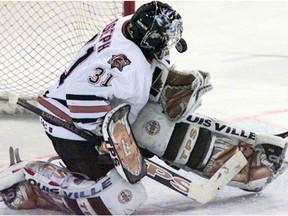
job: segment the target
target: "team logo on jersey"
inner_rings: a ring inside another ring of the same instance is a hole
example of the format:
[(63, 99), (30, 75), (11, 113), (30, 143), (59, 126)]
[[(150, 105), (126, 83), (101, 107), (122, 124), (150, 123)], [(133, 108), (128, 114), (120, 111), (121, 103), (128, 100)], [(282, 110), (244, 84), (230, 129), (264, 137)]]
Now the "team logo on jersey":
[(120, 192), (118, 195), (118, 199), (120, 203), (125, 204), (126, 204), (132, 200), (132, 192), (130, 190), (126, 189), (125, 189), (121, 191)]
[(119, 54), (117, 55), (111, 55), (113, 56), (109, 59), (107, 63), (109, 63), (111, 65), (111, 69), (116, 68), (118, 68), (119, 71), (123, 71), (123, 68), (126, 66), (131, 64), (131, 62), (127, 57), (127, 56), (123, 54)]
[(145, 128), (146, 132), (150, 135), (154, 135), (158, 134), (160, 130), (160, 126), (159, 122), (158, 122), (154, 120), (150, 120), (152, 121), (148, 121), (145, 126)]

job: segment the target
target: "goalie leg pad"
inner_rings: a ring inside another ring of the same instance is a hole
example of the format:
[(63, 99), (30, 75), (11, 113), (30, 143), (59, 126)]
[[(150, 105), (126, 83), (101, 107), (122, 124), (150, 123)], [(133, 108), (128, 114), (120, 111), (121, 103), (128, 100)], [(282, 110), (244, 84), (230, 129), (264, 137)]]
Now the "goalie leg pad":
[[(10, 158), (10, 167), (4, 170), (0, 174), (0, 194), (4, 202), (9, 208), (16, 209), (33, 209), (38, 207), (42, 207), (42, 202), (45, 200), (45, 203), (50, 203), (49, 195), (48, 197), (44, 195), (45, 199), (42, 200), (42, 196), (43, 192), (39, 191), (38, 193), (38, 188), (28, 183), (30, 182), (25, 181), (25, 168), (29, 163), (21, 160), (20, 158), (18, 149), (14, 150), (11, 146), (9, 150)], [(43, 206), (45, 208), (51, 209), (59, 211), (66, 210), (62, 207), (58, 208), (57, 204), (53, 201), (52, 204), (53, 208), (48, 208), (47, 204)]]
[(32, 187), (25, 181), (24, 177), (23, 168), (28, 162), (23, 162), (20, 158), (18, 149), (14, 150), (11, 146), (9, 149), (10, 163), (9, 167), (0, 172), (0, 197), (4, 202), (7, 207), (14, 209), (30, 209), (36, 207), (35, 196)]
[(107, 188), (109, 189), (105, 191), (101, 194), (101, 198), (109, 210), (113, 215), (129, 215), (133, 213), (144, 203), (147, 198), (147, 194), (146, 191), (144, 187), (140, 181), (134, 184), (130, 184), (126, 181), (119, 175), (115, 169), (114, 169), (107, 175), (109, 176), (114, 179), (115, 179), (113, 187)]
[(115, 214), (120, 215), (127, 214), (131, 214), (138, 209), (141, 204), (146, 200), (146, 193), (143, 185), (139, 182), (132, 185), (128, 183), (119, 175), (115, 169), (112, 170), (104, 177), (95, 182), (88, 180), (74, 177), (69, 171), (54, 164), (50, 164), (45, 162), (37, 161), (28, 164), (25, 168), (25, 177), (28, 182), (39, 189), (38, 198), (41, 198), (42, 202), (41, 208), (51, 208), (53, 205), (51, 201), (53, 201), (56, 206), (62, 205), (63, 210), (68, 209), (75, 214), (98, 214), (102, 215), (107, 214)]
[(242, 152), (248, 160), (248, 164), (237, 174), (229, 184), (230, 186), (234, 186), (242, 189), (248, 191), (260, 191), (266, 187), (270, 183), (275, 179), (275, 175), (278, 171), (275, 171), (275, 166), (272, 161), (270, 161), (264, 149), (259, 148), (255, 148), (253, 145), (245, 143), (237, 139), (231, 137), (227, 137), (220, 135), (213, 135), (216, 136), (215, 142), (214, 149), (212, 156), (207, 165), (203, 171), (203, 176), (210, 178), (228, 159), (239, 151), (243, 151)]
[(4, 190), (1, 190), (0, 194), (6, 206), (12, 209), (32, 209), (37, 208), (37, 204), (33, 188), (30, 184), (24, 181), (20, 181), (22, 182), (17, 183), (10, 187)]
[(24, 181), (23, 167), (28, 163), (26, 162), (21, 160), (19, 154), (19, 149), (17, 148), (14, 150), (11, 146), (9, 149), (10, 162), (10, 166), (0, 172), (0, 191), (4, 190), (22, 181)]

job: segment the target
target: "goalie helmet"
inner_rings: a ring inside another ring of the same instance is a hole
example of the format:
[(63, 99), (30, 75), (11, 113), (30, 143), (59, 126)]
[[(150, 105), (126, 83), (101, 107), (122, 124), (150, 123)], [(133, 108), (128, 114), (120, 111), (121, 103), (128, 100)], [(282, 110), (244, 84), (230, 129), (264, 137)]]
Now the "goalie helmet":
[(128, 31), (131, 37), (132, 41), (138, 45), (145, 55), (151, 58), (155, 58), (158, 60), (162, 59), (167, 51), (178, 42), (181, 38), (182, 33), (183, 29), (181, 16), (169, 5), (158, 1), (155, 1), (142, 5), (134, 14), (131, 19), (130, 26)]

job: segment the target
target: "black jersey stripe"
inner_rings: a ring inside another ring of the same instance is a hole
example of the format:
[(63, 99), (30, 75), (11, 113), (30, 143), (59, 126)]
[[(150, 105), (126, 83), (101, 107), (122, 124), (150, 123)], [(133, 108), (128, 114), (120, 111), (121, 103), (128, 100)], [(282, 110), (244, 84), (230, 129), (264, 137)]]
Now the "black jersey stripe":
[[(99, 121), (99, 118), (72, 118), (72, 121), (75, 123), (84, 123), (82, 124), (89, 123), (94, 123)], [(100, 118), (102, 118), (101, 116)]]
[(71, 94), (67, 94), (66, 97), (67, 100), (73, 100), (88, 101), (106, 101), (107, 99), (103, 97), (99, 97), (94, 95), (79, 95)]
[(55, 100), (64, 106), (68, 108), (67, 103), (65, 100), (58, 99), (56, 98), (51, 98)]
[(49, 91), (48, 89), (43, 95), (44, 98), (51, 99), (55, 100), (64, 106), (68, 108), (66, 101), (67, 100), (64, 100), (60, 99), (47, 96), (47, 94), (51, 93)]
[(85, 45), (93, 41), (98, 35), (98, 33), (95, 35), (87, 42), (86, 43)]

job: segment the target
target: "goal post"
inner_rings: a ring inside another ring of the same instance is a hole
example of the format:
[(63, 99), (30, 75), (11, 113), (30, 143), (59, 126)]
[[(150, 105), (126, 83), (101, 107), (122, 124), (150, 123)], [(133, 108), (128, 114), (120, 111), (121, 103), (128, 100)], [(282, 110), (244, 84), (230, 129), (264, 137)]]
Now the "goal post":
[(109, 22), (117, 18), (133, 13), (135, 9), (135, 1), (26, 1), (0, 1), (0, 72), (0, 101), (6, 101), (10, 93), (17, 94), (23, 98), (28, 99), (32, 99), (36, 97), (55, 82), (55, 81), (65, 69), (69, 62), (85, 43)]
[(124, 1), (123, 8), (124, 6), (123, 11), (123, 15), (126, 16), (131, 14), (134, 13), (135, 9), (135, 1)]

